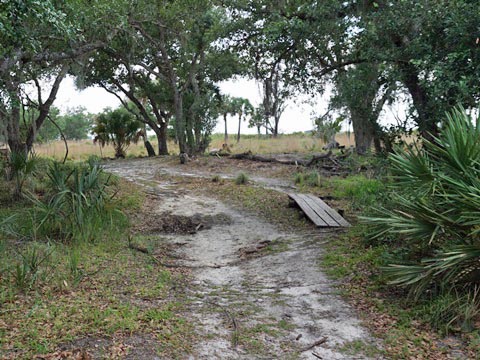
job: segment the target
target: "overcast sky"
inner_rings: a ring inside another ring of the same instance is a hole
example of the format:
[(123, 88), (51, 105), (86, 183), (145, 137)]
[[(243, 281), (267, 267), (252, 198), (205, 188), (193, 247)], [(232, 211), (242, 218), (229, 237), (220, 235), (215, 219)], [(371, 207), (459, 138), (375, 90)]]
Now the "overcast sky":
[[(88, 112), (95, 113), (101, 112), (104, 108), (109, 107), (115, 108), (120, 105), (118, 99), (101, 88), (94, 87), (81, 91), (76, 90), (72, 78), (66, 78), (62, 83), (56, 100), (54, 105), (63, 112), (70, 108), (84, 106)], [(281, 133), (289, 133), (297, 131), (307, 131), (313, 128), (311, 117), (312, 112), (321, 113), (326, 109), (327, 105), (326, 101), (321, 98), (316, 100), (316, 107), (300, 102), (290, 101), (288, 106), (281, 119), (279, 128)], [(254, 106), (258, 105), (261, 101), (260, 91), (254, 80), (240, 79), (224, 82), (219, 85), (222, 93), (238, 97), (243, 97), (249, 99)], [(228, 129), (229, 133), (236, 133), (238, 124), (237, 118), (230, 118), (228, 124)], [(256, 133), (257, 129), (249, 129), (245, 121), (242, 125), (242, 133)], [(224, 132), (223, 120), (219, 121), (214, 132)]]

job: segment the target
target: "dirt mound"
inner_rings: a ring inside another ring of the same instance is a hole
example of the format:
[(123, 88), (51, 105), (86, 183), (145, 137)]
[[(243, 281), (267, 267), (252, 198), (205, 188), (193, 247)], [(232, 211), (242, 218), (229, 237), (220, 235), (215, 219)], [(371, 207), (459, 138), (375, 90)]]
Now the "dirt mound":
[(167, 212), (164, 212), (159, 214), (155, 213), (143, 217), (141, 223), (137, 224), (135, 228), (145, 234), (193, 234), (199, 231), (210, 228), (215, 225), (226, 225), (231, 224), (232, 220), (227, 214), (219, 214), (211, 215), (195, 214), (191, 216), (178, 215)]

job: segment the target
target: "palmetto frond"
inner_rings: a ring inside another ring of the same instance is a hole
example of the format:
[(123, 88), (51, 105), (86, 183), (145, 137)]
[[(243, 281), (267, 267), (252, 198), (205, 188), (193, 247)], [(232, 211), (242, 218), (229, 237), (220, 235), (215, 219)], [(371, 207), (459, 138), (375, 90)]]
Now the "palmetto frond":
[(476, 282), (480, 267), (480, 126), (478, 120), (474, 123), (464, 110), (460, 108), (448, 115), (438, 137), (431, 141), (425, 141), (423, 148), (398, 149), (390, 158), (392, 166), (391, 197), (389, 206), (378, 210), (376, 215), (363, 218), (373, 229), (373, 237), (378, 239), (386, 235), (397, 237), (408, 241), (412, 248), (430, 248), (430, 254), (435, 254), (414, 264), (393, 264), (384, 269), (393, 284), (411, 287), (416, 295), (432, 284), (451, 284), (461, 282)]

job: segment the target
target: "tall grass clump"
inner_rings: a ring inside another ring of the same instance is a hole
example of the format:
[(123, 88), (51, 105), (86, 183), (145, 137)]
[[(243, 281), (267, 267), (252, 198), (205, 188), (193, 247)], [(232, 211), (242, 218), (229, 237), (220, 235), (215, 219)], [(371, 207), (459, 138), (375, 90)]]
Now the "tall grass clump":
[(243, 185), (247, 184), (249, 180), (248, 176), (244, 173), (240, 173), (235, 179), (235, 183), (238, 185)]
[(103, 227), (109, 228), (108, 224), (112, 221), (112, 214), (108, 206), (110, 196), (108, 192), (109, 179), (97, 163), (91, 161), (84, 165), (77, 165), (72, 168), (55, 163), (50, 168), (47, 174), (49, 192), (46, 199), (35, 201), (35, 209), (40, 215), (40, 221), (50, 233), (58, 233), (64, 240), (74, 239), (93, 240), (96, 234), (101, 234)]
[[(414, 147), (398, 150), (390, 157), (392, 173), (387, 192), (390, 202), (373, 215), (363, 219), (373, 230), (371, 236), (376, 242), (385, 242), (398, 248), (384, 272), (393, 284), (408, 288), (416, 298), (430, 296), (434, 297), (455, 289), (459, 294), (474, 293), (477, 299), (477, 286), (480, 281), (480, 123), (477, 118), (475, 123), (463, 109), (457, 109), (448, 114), (439, 134), (432, 141), (424, 140), (423, 147)], [(476, 313), (470, 309), (468, 313)]]
[(66, 242), (77, 240), (93, 240), (100, 237), (106, 233), (113, 231), (115, 221), (124, 216), (112, 205), (113, 192), (109, 190), (109, 178), (95, 161), (93, 160), (83, 164), (61, 164), (53, 161), (46, 172), (44, 187), (45, 193), (40, 196), (31, 193), (24, 195), (31, 201), (32, 205), (28, 210), (20, 210), (1, 223), (0, 230), (6, 235), (26, 241), (33, 241), (50, 240)]

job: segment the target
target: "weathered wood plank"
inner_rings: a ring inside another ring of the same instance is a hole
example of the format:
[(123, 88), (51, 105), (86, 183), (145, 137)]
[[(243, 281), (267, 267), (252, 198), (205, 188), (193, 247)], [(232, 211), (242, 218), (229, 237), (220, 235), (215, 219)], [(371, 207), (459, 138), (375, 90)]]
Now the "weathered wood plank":
[(340, 214), (330, 207), (321, 199), (311, 194), (302, 194), (288, 193), (289, 197), (298, 204), (301, 209), (317, 227), (349, 227), (350, 225)]
[(335, 220), (335, 219), (331, 217), (324, 207), (315, 200), (317, 199), (312, 198), (307, 194), (298, 194), (299, 197), (303, 199), (312, 210), (330, 227), (337, 227), (341, 225)]
[(325, 203), (324, 201), (317, 197), (311, 194), (306, 194), (306, 196), (315, 202), (315, 204), (322, 208), (332, 219), (338, 223), (338, 226), (347, 227), (351, 226), (340, 214)]
[(304, 199), (303, 197), (297, 196), (301, 194), (297, 194), (289, 193), (289, 197), (293, 199), (300, 207), (304, 212), (317, 227), (328, 227), (329, 225), (313, 210), (311, 208)]

